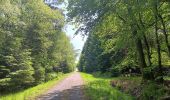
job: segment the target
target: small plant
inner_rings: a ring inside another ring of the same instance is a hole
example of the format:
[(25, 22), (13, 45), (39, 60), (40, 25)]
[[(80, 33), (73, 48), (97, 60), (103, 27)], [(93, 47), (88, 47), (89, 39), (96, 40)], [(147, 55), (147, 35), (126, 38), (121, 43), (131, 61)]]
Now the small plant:
[(143, 86), (142, 93), (140, 97), (140, 100), (161, 100), (159, 99), (165, 95), (165, 91), (163, 87), (163, 85), (159, 85), (153, 82), (149, 82), (148, 84)]

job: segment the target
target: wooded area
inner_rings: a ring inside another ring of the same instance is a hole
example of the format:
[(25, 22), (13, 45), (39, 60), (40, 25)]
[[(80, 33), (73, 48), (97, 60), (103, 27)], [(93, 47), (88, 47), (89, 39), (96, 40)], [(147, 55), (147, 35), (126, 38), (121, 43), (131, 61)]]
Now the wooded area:
[[(163, 100), (170, 100), (170, 0), (0, 0), (0, 99), (5, 100), (11, 100), (20, 98), (25, 99), (30, 99), (30, 95), (35, 94), (33, 97), (37, 98), (38, 94), (37, 91), (41, 90), (41, 93), (45, 92), (50, 88), (57, 85), (57, 82), (65, 78), (69, 72), (75, 71), (76, 54), (70, 39), (63, 30), (67, 22), (78, 29), (74, 35), (80, 34), (87, 38), (80, 57), (77, 67), (83, 73), (73, 73), (70, 78), (65, 79), (64, 85), (60, 83), (60, 88), (54, 89), (50, 92), (54, 99), (57, 98), (57, 93), (63, 96), (74, 95), (71, 97), (78, 96), (82, 96), (91, 100)], [(68, 6), (65, 12), (60, 8)], [(73, 91), (83, 92), (81, 95), (77, 94)], [(62, 88), (68, 84), (69, 88)]]
[(13, 92), (37, 85), (41, 83), (46, 82), (55, 78), (59, 72), (66, 73), (73, 71), (75, 66), (75, 57), (74, 50), (69, 38), (65, 34), (62, 29), (64, 27), (65, 21), (64, 15), (62, 13), (59, 9), (52, 9), (49, 5), (45, 4), (43, 0), (0, 0), (0, 93), (8, 92)]
[[(154, 84), (167, 84), (165, 77), (170, 76), (170, 31), (170, 4), (169, 0), (69, 0), (69, 7), (68, 5), (69, 14), (68, 12), (69, 20), (81, 26), (77, 32), (78, 35), (80, 33), (88, 36), (88, 38), (83, 49), (80, 60), (78, 66), (81, 71), (88, 72), (94, 72), (99, 71), (103, 73), (109, 73), (113, 76), (142, 76), (142, 85), (144, 90), (144, 85), (148, 85), (150, 82), (154, 82)], [(146, 90), (148, 94), (142, 100), (154, 100), (159, 99), (154, 95), (158, 95), (150, 89)], [(159, 89), (165, 86), (158, 87), (155, 91), (159, 91)], [(169, 94), (170, 92), (165, 92)], [(160, 92), (160, 94), (164, 92)], [(149, 92), (151, 95), (149, 96)], [(167, 87), (164, 88), (168, 89)]]

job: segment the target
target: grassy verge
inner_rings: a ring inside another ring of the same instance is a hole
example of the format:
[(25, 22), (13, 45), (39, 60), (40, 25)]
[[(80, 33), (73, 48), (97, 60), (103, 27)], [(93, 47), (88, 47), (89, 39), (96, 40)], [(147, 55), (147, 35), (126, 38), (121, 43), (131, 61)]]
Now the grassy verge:
[(81, 75), (85, 83), (84, 90), (84, 92), (88, 100), (133, 100), (134, 98), (129, 95), (125, 94), (121, 92), (115, 88), (114, 88), (110, 85), (110, 81), (114, 78), (103, 78), (97, 77), (97, 78), (90, 74), (82, 73), (81, 74)]
[(70, 74), (60, 74), (57, 78), (46, 83), (41, 84), (39, 85), (28, 89), (17, 93), (14, 93), (7, 95), (0, 96), (0, 100), (33, 100), (38, 96), (42, 94), (47, 91), (47, 90), (51, 88), (60, 81), (68, 76)]

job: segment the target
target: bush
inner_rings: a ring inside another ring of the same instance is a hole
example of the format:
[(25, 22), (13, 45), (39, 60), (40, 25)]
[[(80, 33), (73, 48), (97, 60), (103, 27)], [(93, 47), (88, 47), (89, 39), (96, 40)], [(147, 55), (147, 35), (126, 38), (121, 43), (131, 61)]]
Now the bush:
[(154, 79), (154, 67), (146, 67), (148, 68), (144, 68), (143, 72), (143, 76), (145, 79), (152, 80)]
[(41, 67), (39, 69), (35, 70), (34, 76), (35, 80), (35, 84), (37, 84), (35, 85), (43, 83), (45, 80), (45, 69)]
[(96, 72), (92, 73), (94, 75), (92, 76), (99, 77), (101, 76), (101, 72)]
[(53, 73), (55, 72), (51, 73), (47, 73), (45, 79), (46, 82), (50, 80), (52, 80), (57, 77), (57, 73)]
[(111, 71), (111, 75), (112, 77), (116, 77), (120, 75), (120, 72), (118, 68), (112, 68)]
[(141, 100), (159, 100), (163, 95), (164, 97), (165, 92), (163, 88), (163, 86), (158, 85), (155, 83), (151, 82), (149, 83), (143, 87), (142, 93), (140, 99)]
[(5, 79), (0, 79), (0, 91), (1, 93), (6, 91), (11, 88), (8, 87), (10, 86), (10, 82), (11, 78), (3, 78)]
[(11, 84), (12, 84), (17, 88), (23, 87), (24, 88), (29, 86), (32, 85), (33, 81), (34, 83), (34, 79), (32, 75), (33, 75), (33, 71), (27, 70), (21, 70), (14, 72), (10, 74), (11, 80)]
[(3, 78), (7, 76), (10, 72), (9, 68), (8, 70), (6, 66), (0, 66), (0, 78)]

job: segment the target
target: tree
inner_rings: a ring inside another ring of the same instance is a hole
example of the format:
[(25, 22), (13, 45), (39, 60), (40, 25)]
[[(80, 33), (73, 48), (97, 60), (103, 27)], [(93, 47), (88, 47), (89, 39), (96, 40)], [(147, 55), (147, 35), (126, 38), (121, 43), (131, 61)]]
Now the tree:
[(100, 69), (100, 64), (99, 60), (100, 62), (99, 58), (103, 51), (101, 47), (101, 43), (100, 40), (98, 40), (96, 35), (94, 34), (89, 34), (88, 38), (85, 44), (82, 52), (81, 55), (80, 61), (78, 66), (79, 70), (87, 72), (92, 72), (99, 71)]
[[(164, 53), (163, 49), (168, 52), (168, 46), (167, 37), (165, 31), (164, 21), (160, 18), (163, 18), (158, 14), (164, 12), (164, 16), (168, 16), (167, 9), (168, 1), (164, 2), (157, 0), (158, 1), (148, 0), (141, 1), (137, 0), (124, 0), (120, 1), (116, 0), (115, 1), (109, 0), (96, 0), (92, 1), (88, 0), (69, 0), (69, 4), (68, 8), (69, 10), (68, 17), (69, 15), (69, 20), (75, 23), (80, 24), (80, 28), (78, 29), (77, 33), (81, 32), (85, 34), (92, 34), (92, 32), (96, 33), (99, 40), (104, 42), (101, 43), (106, 45), (104, 48), (105, 52), (112, 52), (110, 54), (114, 60), (118, 59), (113, 57), (117, 55), (116, 53), (121, 54), (122, 59), (116, 61), (116, 65), (120, 65), (120, 63), (123, 63), (128, 60), (121, 60), (124, 58), (129, 58), (128, 62), (132, 63), (131, 65), (140, 67), (142, 74), (144, 80), (157, 80), (157, 78), (162, 77), (162, 73), (161, 68), (163, 59), (164, 59), (168, 56), (167, 54), (165, 58), (160, 56)], [(161, 41), (158, 31), (160, 26), (164, 31), (163, 33), (164, 37), (164, 42)], [(114, 61), (112, 61), (111, 65), (115, 66)], [(154, 2), (157, 2), (157, 7), (155, 7)], [(82, 56), (83, 57), (87, 56), (84, 53)], [(162, 19), (168, 19), (166, 17)], [(129, 57), (133, 55), (133, 58)], [(156, 70), (159, 65), (158, 69), (160, 70)], [(127, 63), (125, 64), (131, 64)], [(159, 73), (159, 75), (156, 74)]]
[[(62, 72), (66, 73), (74, 70), (74, 62), (75, 62), (73, 46), (71, 44), (69, 38), (64, 34), (62, 29), (64, 26), (64, 17), (60, 9), (53, 9), (43, 2), (43, 0), (0, 0), (0, 76), (0, 88), (1, 92), (10, 91), (16, 91), (22, 89), (45, 82), (52, 79), (57, 78), (58, 72)], [(54, 68), (58, 65), (62, 70)]]

